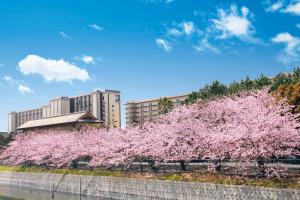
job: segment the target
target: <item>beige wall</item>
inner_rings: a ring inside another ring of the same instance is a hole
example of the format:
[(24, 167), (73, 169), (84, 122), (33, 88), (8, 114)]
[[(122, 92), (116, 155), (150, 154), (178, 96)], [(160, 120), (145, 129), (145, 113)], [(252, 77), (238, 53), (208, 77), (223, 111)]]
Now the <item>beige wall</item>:
[[(161, 98), (155, 98), (157, 99), (153, 99), (141, 101), (132, 101), (128, 102), (125, 104), (126, 124), (127, 125), (138, 123), (143, 123), (155, 119), (158, 115), (159, 114), (158, 107), (159, 99)], [(173, 106), (177, 106), (181, 105), (181, 102), (185, 100), (188, 96), (189, 95), (182, 95), (178, 96), (166, 97), (171, 101)], [(160, 97), (163, 98), (165, 97)]]
[[(8, 130), (14, 130), (21, 125), (29, 121), (36, 119), (58, 116), (67, 114), (71, 113), (70, 106), (71, 108), (71, 98), (84, 97), (88, 97), (92, 102), (89, 106), (81, 107), (79, 111), (90, 111), (95, 117), (101, 121), (104, 121), (106, 126), (122, 127), (121, 126), (120, 91), (108, 90), (102, 91), (98, 90), (89, 94), (75, 97), (62, 97), (50, 100), (49, 104), (40, 108), (21, 112), (18, 112), (14, 115), (8, 115)], [(38, 109), (39, 114), (37, 115), (35, 114), (33, 114), (37, 112)], [(77, 109), (71, 112), (79, 112)]]
[(103, 106), (105, 114), (105, 118), (104, 116), (106, 126), (115, 127), (121, 127), (121, 121), (120, 96), (120, 92), (116, 91), (112, 91), (106, 90), (103, 94)]
[(94, 116), (99, 119), (101, 118), (101, 107), (99, 102), (101, 101), (101, 93), (99, 92), (93, 92), (92, 95), (92, 112), (93, 116)]
[(16, 113), (14, 112), (12, 112), (8, 114), (8, 133), (11, 133), (16, 131)]

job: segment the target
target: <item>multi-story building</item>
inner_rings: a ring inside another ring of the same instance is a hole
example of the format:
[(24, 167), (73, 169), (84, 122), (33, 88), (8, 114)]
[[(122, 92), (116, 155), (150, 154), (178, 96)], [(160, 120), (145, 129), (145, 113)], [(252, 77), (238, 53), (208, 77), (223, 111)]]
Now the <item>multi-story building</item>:
[(10, 133), (15, 132), (17, 128), (29, 121), (46, 118), (65, 115), (73, 113), (82, 112), (88, 112), (90, 113), (99, 120), (102, 121), (105, 126), (110, 127), (121, 127), (121, 120), (120, 97), (120, 91), (110, 90), (101, 91), (100, 89), (89, 94), (72, 97), (62, 97), (51, 99), (48, 105), (43, 106), (40, 108), (34, 109), (18, 112), (12, 112), (8, 114), (8, 132)]
[[(160, 97), (162, 98), (149, 99), (140, 101), (130, 101), (125, 104), (126, 116), (126, 125), (136, 124), (138, 123), (142, 123), (153, 120), (155, 117), (159, 115), (159, 103), (160, 99), (165, 97)], [(188, 94), (184, 95), (174, 96), (167, 97), (172, 103), (173, 108), (175, 106), (181, 105), (182, 101), (183, 101), (188, 98)]]

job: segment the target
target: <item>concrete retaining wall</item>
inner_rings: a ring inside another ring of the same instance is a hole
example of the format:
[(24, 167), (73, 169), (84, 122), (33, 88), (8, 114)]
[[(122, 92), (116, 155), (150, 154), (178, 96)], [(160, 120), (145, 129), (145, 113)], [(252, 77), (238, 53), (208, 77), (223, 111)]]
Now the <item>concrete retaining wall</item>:
[(191, 200), (202, 199), (209, 200), (222, 199), (226, 200), (235, 199), (247, 199), (251, 200), (258, 199), (296, 200), (300, 199), (300, 190), (295, 190), (277, 189), (242, 186), (229, 186), (204, 183), (191, 183), (167, 181), (133, 179), (126, 178), (108, 177), (79, 176), (77, 175), (64, 175), (40, 173), (27, 173), (5, 172), (0, 172), (0, 186), (18, 187), (36, 190), (41, 190), (52, 191), (53, 185), (57, 192), (63, 192), (75, 194), (79, 194), (80, 180), (81, 178), (81, 183), (82, 193), (90, 196), (117, 199), (161, 199), (184, 200)]

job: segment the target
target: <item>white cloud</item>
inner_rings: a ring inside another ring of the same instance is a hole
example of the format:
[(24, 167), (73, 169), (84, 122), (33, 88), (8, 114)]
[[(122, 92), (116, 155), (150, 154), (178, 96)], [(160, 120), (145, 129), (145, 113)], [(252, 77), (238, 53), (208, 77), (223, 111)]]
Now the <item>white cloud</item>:
[(167, 34), (171, 36), (178, 37), (183, 35), (183, 32), (182, 32), (176, 28), (172, 28), (168, 30), (167, 33)]
[[(16, 80), (10, 76), (6, 75), (3, 78), (8, 86), (12, 88), (17, 88), (21, 94), (32, 93), (33, 93), (33, 90), (30, 88), (21, 83), (19, 82), (21, 81)], [(4, 87), (5, 87), (5, 85), (1, 85)]]
[(94, 58), (91, 56), (83, 55), (81, 58), (82, 61), (86, 64), (90, 64), (94, 63)]
[(59, 31), (60, 36), (61, 36), (66, 39), (69, 39), (70, 41), (71, 37), (65, 33), (61, 31), (60, 33)]
[(5, 75), (3, 78), (8, 85), (13, 88), (14, 87), (17, 85), (18, 85), (18, 81), (12, 78), (11, 76)]
[(9, 81), (14, 81), (13, 78), (9, 77), (11, 76), (6, 75), (2, 78), (4, 78), (4, 80)]
[(198, 40), (198, 44), (193, 46), (193, 47), (196, 51), (201, 53), (209, 51), (213, 53), (215, 53), (217, 54), (221, 53), (219, 49), (210, 44), (206, 38), (203, 39), (199, 41)]
[(186, 35), (190, 35), (195, 32), (195, 30), (194, 23), (192, 22), (183, 22), (182, 25), (184, 32)]
[(19, 85), (18, 89), (21, 94), (33, 93), (32, 89), (28, 87), (23, 85)]
[(197, 17), (198, 16), (203, 17), (207, 14), (203, 11), (201, 10), (194, 10), (193, 15)]
[(277, 34), (273, 39), (272, 37), (272, 42), (277, 43), (281, 43), (285, 44), (285, 47), (279, 55), (278, 58), (282, 63), (286, 65), (290, 65), (296, 63), (300, 61), (300, 38), (293, 36), (289, 33), (287, 32), (283, 32), (285, 33), (281, 33)]
[(272, 4), (270, 0), (267, 0), (263, 3), (268, 6), (267, 7), (265, 10), (268, 12), (275, 12), (277, 11), (283, 13), (288, 13), (294, 15), (300, 15), (300, 0), (290, 0), (288, 4), (285, 0), (278, 0)]
[(95, 60), (102, 61), (101, 58), (96, 58), (96, 59), (93, 57), (88, 55), (84, 55), (84, 54), (80, 56), (75, 56), (74, 59), (78, 61), (80, 61), (86, 64), (94, 64), (95, 62)]
[(244, 6), (240, 9), (240, 15), (238, 9), (236, 5), (232, 4), (234, 5), (231, 5), (230, 10), (227, 11), (223, 9), (218, 9), (218, 19), (212, 19), (213, 25), (212, 27), (213, 31), (217, 33), (217, 38), (224, 39), (235, 36), (243, 40), (252, 41), (254, 41), (252, 36), (255, 32), (255, 31), (250, 18), (250, 12), (248, 8)]
[(284, 12), (296, 15), (300, 15), (300, 1), (298, 0), (296, 1), (295, 1), (291, 3), (287, 6), (285, 10), (282, 11)]
[(166, 40), (161, 38), (157, 38), (155, 41), (155, 42), (158, 46), (159, 47), (163, 49), (168, 52), (169, 52), (173, 49), (171, 43)]
[(285, 43), (286, 45), (286, 50), (289, 51), (293, 51), (300, 43), (300, 42), (299, 38), (292, 36), (290, 33), (286, 32), (285, 33), (281, 33), (277, 34), (278, 35), (273, 38), (272, 37), (272, 41), (276, 43)]
[(101, 31), (103, 30), (103, 27), (101, 27), (96, 24), (89, 24), (88, 26), (93, 29), (100, 32)]
[(268, 6), (267, 7), (265, 10), (267, 12), (274, 12), (278, 11), (282, 8), (283, 8), (284, 5), (282, 0), (279, 0), (273, 3), (272, 4), (269, 0), (264, 3)]
[(197, 29), (196, 28), (193, 22), (189, 21), (185, 22), (184, 22), (177, 24), (175, 22), (175, 27), (173, 27), (167, 30), (167, 34), (171, 36), (179, 37), (184, 35), (189, 36), (196, 32)]
[(61, 81), (71, 82), (72, 80), (76, 80), (85, 81), (89, 79), (89, 75), (87, 71), (67, 62), (62, 59), (58, 60), (47, 59), (39, 56), (37, 55), (29, 55), (23, 59), (19, 62), (19, 66), (20, 70), (24, 75), (35, 74), (41, 75), (46, 81), (52, 81), (63, 82)]
[(176, 0), (140, 0), (147, 3), (158, 3), (162, 2), (168, 4), (173, 2)]

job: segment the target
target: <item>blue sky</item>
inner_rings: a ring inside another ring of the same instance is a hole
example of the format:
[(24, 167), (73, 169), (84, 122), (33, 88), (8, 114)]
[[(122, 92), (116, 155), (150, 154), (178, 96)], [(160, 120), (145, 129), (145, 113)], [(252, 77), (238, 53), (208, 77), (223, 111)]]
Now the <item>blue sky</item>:
[(38, 107), (47, 103), (49, 99), (54, 97), (76, 95), (98, 89), (114, 89), (122, 91), (122, 104), (129, 100), (180, 94), (196, 90), (216, 79), (226, 83), (249, 76), (253, 79), (261, 74), (272, 76), (279, 72), (290, 71), (299, 64), (300, 54), (300, 0), (259, 1), (247, 0), (233, 1), (177, 0), (84, 0), (45, 0), (41, 1), (31, 0), (5, 0), (0, 2), (0, 111), (0, 131), (7, 130), (7, 113), (13, 110), (17, 111)]

